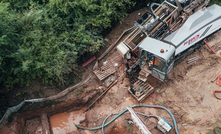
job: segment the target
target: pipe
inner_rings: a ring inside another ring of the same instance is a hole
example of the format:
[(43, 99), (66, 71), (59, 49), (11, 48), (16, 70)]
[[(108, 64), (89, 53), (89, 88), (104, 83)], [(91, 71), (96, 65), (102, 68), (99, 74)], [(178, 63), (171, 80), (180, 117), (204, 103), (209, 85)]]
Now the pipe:
[(113, 114), (108, 115), (105, 119), (102, 124), (102, 134), (104, 134), (103, 127), (104, 129), (104, 124), (108, 118), (112, 115), (117, 115), (117, 113), (113, 113)]
[(221, 90), (215, 90), (213, 94), (214, 94), (214, 95), (217, 99), (221, 100), (221, 98), (216, 96), (216, 93), (221, 93)]
[(40, 117), (42, 128), (42, 130), (43, 134), (45, 134), (44, 131), (45, 130), (42, 122), (42, 119)]
[[(126, 109), (122, 111), (122, 112), (115, 116), (115, 117), (105, 124), (104, 123), (104, 127), (105, 127), (111, 123), (120, 116), (128, 110)], [(101, 127), (103, 126), (91, 128), (84, 128), (80, 126), (75, 124), (76, 127), (84, 130), (95, 130), (103, 128)]]
[(175, 118), (171, 112), (169, 110), (162, 106), (156, 105), (150, 105), (142, 104), (138, 104), (134, 106), (136, 106), (150, 107), (155, 108), (160, 108), (165, 110), (169, 113), (173, 120), (176, 133), (179, 134), (180, 134), (178, 130), (178, 129)]
[(178, 0), (175, 0), (177, 7), (178, 5), (178, 9), (179, 15), (180, 15), (183, 8), (182, 7)]
[[(139, 104), (130, 106), (131, 108), (136, 107), (140, 107), (138, 106), (143, 107), (158, 108), (164, 109), (165, 110), (169, 113), (173, 120), (176, 133), (179, 134), (180, 134), (178, 130), (178, 129), (175, 118), (171, 112), (169, 110), (162, 106), (156, 105), (148, 105), (142, 104)], [(122, 112), (115, 116), (115, 117), (105, 124), (104, 125), (103, 127), (105, 127), (109, 125), (111, 123), (116, 119), (127, 111), (127, 109), (124, 109)], [(85, 128), (75, 124), (76, 127), (84, 130), (95, 130), (103, 128), (101, 127), (103, 126), (91, 128)]]
[(221, 72), (221, 70), (211, 81), (212, 83), (217, 79)]
[(199, 122), (194, 126), (187, 130), (182, 134), (184, 134), (191, 130), (202, 123), (203, 122), (207, 119), (212, 115), (216, 113), (217, 111), (221, 110), (221, 108), (218, 109), (209, 115), (205, 118)]
[(195, 57), (188, 59), (187, 62), (194, 60), (199, 58), (199, 56), (195, 56)]
[(204, 42), (209, 48), (212, 52), (221, 58), (221, 56), (216, 53), (209, 45), (204, 39)]
[(118, 80), (119, 79), (123, 76), (124, 76), (125, 73), (124, 73), (119, 77), (112, 83), (110, 83), (112, 84), (108, 86), (107, 90), (104, 91), (93, 103), (89, 106), (88, 107), (85, 111), (85, 112), (98, 100), (108, 91), (109, 91), (109, 89), (113, 86), (115, 85), (113, 84), (116, 84)]
[[(73, 86), (65, 89), (65, 90), (53, 96), (50, 96), (46, 98), (42, 98), (26, 100), (23, 101), (19, 104), (13, 107), (8, 108), (3, 117), (1, 118), (0, 123), (0, 129), (1, 129), (10, 115), (15, 112), (19, 111), (26, 102), (36, 103), (43, 102), (49, 100), (53, 100), (58, 99), (66, 95), (71, 91), (84, 84), (88, 81), (90, 80), (93, 75), (93, 72), (89, 74), (90, 75), (85, 78), (85, 79)], [(135, 26), (132, 27), (127, 29), (123, 31), (123, 32), (117, 40), (98, 58), (93, 68), (94, 70), (98, 65), (98, 61), (102, 59), (105, 55), (113, 49), (113, 48), (124, 35), (128, 32), (130, 32), (135, 29)]]
[[(148, 117), (153, 117), (159, 120), (160, 117), (156, 115), (147, 115), (142, 113), (136, 112), (138, 114), (145, 116), (144, 122)], [(104, 129), (104, 124), (109, 117), (113, 115), (117, 115), (117, 113), (113, 113), (113, 114), (108, 115), (104, 120), (102, 124), (102, 134), (104, 134), (103, 127)], [(123, 114), (127, 114), (130, 112), (127, 112)]]
[[(150, 117), (149, 118), (151, 117), (155, 118), (159, 120), (161, 118), (159, 116), (155, 115), (148, 115), (138, 112), (135, 113), (145, 116), (146, 118)], [(146, 120), (145, 118), (144, 122)]]
[(155, 4), (156, 5), (164, 7), (168, 9), (168, 10), (170, 9), (166, 6), (161, 4), (156, 3), (152, 3), (150, 7), (150, 9), (151, 13), (155, 20), (157, 17), (157, 16), (154, 12), (152, 8)]

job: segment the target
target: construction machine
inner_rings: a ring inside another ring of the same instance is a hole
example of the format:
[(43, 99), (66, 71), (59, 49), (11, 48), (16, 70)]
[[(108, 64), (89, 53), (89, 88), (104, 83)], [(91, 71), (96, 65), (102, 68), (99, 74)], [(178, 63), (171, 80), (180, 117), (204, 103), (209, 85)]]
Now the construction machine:
[[(209, 7), (207, 7), (209, 0), (168, 0), (160, 4), (154, 3), (150, 5), (148, 10), (142, 15), (140, 15), (140, 19), (135, 22), (135, 28), (127, 38), (116, 47), (121, 56), (127, 60), (126, 64), (127, 66), (127, 73), (130, 78), (134, 80), (128, 90), (138, 101), (142, 101), (153, 92), (154, 86), (151, 82), (153, 83), (154, 79), (164, 81), (176, 63), (183, 57), (189, 54), (201, 46), (201, 41), (221, 28), (221, 7), (215, 4)], [(135, 58), (137, 60), (130, 65), (131, 58)], [(139, 76), (134, 75), (137, 70), (138, 70)]]

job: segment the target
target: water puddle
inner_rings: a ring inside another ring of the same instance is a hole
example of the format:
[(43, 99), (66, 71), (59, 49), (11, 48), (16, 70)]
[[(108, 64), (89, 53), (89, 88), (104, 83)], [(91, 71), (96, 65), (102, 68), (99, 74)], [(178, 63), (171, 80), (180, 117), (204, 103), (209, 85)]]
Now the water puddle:
[(50, 124), (51, 132), (53, 134), (61, 134), (72, 133), (76, 131), (77, 131), (77, 129), (74, 124), (79, 124), (79, 122), (85, 119), (85, 115), (84, 111), (86, 110), (86, 107), (78, 111), (73, 111), (69, 113), (66, 112), (58, 114), (51, 116), (49, 120)]

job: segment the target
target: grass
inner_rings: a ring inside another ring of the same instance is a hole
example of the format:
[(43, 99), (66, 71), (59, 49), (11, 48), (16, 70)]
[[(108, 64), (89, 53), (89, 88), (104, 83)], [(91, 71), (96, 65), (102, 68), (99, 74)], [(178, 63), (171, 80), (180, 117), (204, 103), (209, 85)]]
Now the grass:
[(215, 133), (217, 134), (221, 134), (221, 127), (219, 126), (218, 126), (214, 128)]
[(213, 130), (209, 130), (211, 131), (207, 134), (221, 134), (221, 126), (219, 126), (215, 127)]
[(123, 127), (125, 128), (123, 129), (127, 129), (128, 132), (133, 132), (134, 128), (133, 130), (133, 125), (132, 125), (127, 122), (127, 125)]
[(77, 96), (82, 93), (84, 92), (84, 88), (82, 87), (78, 89), (77, 89), (72, 93), (76, 94), (74, 95)]
[(220, 0), (210, 0), (209, 5), (209, 6), (215, 4), (220, 5), (221, 7), (221, 3)]

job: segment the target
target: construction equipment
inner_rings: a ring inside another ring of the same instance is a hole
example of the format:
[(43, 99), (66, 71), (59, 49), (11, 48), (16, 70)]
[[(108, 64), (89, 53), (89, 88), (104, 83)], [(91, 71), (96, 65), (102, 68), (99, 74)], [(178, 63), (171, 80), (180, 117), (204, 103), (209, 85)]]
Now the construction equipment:
[(138, 116), (132, 109), (133, 108), (127, 107), (128, 111), (131, 113), (131, 117), (133, 121), (139, 129), (140, 130), (142, 134), (151, 134), (147, 127), (145, 126), (143, 122)]
[[(128, 68), (133, 70), (127, 71), (131, 73), (136, 72), (135, 68), (139, 67), (139, 75), (138, 79), (142, 80), (144, 82), (148, 83), (152, 86), (151, 82), (153, 77), (157, 78), (159, 80), (164, 81), (174, 66), (180, 59), (198, 49), (201, 45), (201, 41), (221, 28), (221, 7), (215, 4), (211, 6), (206, 8), (210, 0), (184, 0), (171, 0), (169, 1), (165, 1), (161, 4), (154, 3), (150, 5), (150, 11), (146, 11), (141, 17), (142, 18), (135, 22), (136, 29), (122, 42), (116, 47), (121, 56), (126, 59), (127, 57), (133, 57), (137, 58), (136, 66), (130, 67)], [(143, 92), (145, 89), (141, 87), (143, 90), (139, 90), (139, 94), (129, 88), (127, 90), (139, 99), (139, 96), (147, 97), (151, 91)], [(129, 61), (131, 59), (127, 59)], [(152, 8), (157, 7), (154, 9)]]
[(164, 134), (166, 134), (172, 129), (172, 125), (167, 121), (163, 118), (159, 117), (159, 119), (157, 120), (159, 120), (157, 124), (156, 123), (156, 128), (157, 128)]
[[(158, 121), (156, 125), (155, 124), (155, 128), (159, 129), (163, 134), (166, 134), (173, 128), (171, 124), (163, 118), (160, 117), (155, 115), (144, 115), (147, 116), (146, 118), (149, 117), (153, 117), (157, 119)], [(136, 113), (136, 111), (135, 113), (131, 107), (127, 107), (128, 111), (131, 113), (131, 117), (133, 121), (139, 129), (140, 130), (142, 134), (151, 134), (151, 133), (147, 127), (146, 127), (144, 123)], [(145, 114), (141, 114), (143, 115)]]

